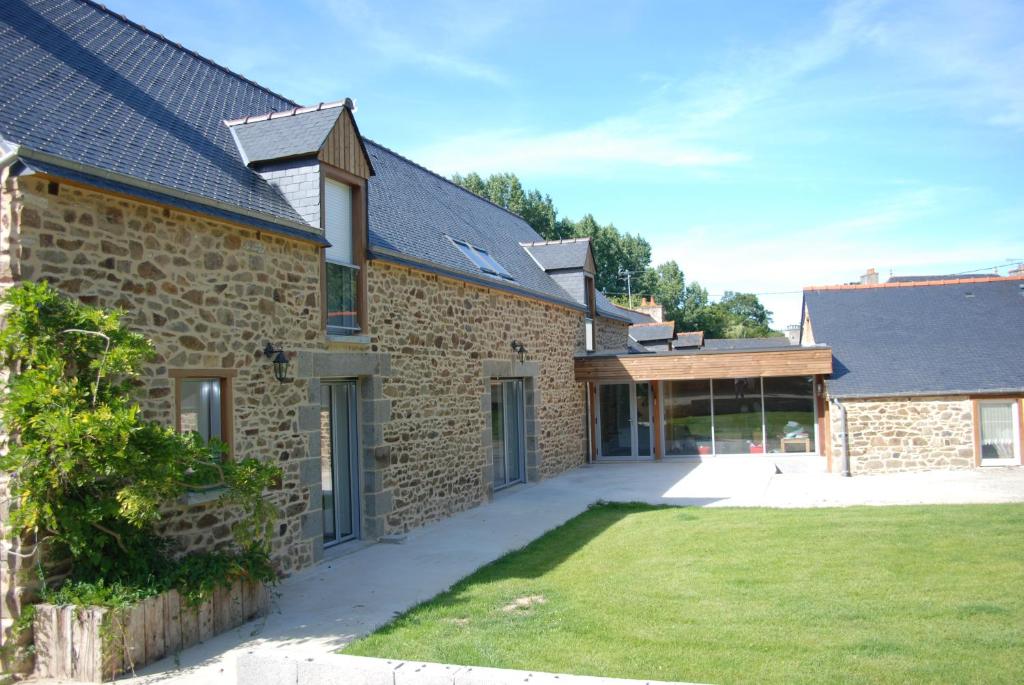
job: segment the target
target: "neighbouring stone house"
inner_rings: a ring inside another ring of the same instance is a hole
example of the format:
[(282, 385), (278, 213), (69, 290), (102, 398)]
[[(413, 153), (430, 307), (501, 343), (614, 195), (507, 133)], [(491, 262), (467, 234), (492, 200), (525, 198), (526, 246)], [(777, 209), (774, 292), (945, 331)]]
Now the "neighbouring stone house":
[[(11, 0), (0, 7), (0, 54), (8, 77), (0, 82), (0, 285), (43, 279), (84, 302), (128, 309), (130, 325), (152, 339), (159, 355), (148, 367), (141, 405), (147, 417), (225, 440), (234, 454), (271, 460), (284, 468), (282, 487), (269, 494), (282, 513), (272, 544), (275, 561), (285, 574), (311, 565), (340, 542), (393, 536), (487, 501), (498, 488), (556, 475), (588, 459), (587, 395), (573, 368), (575, 355), (625, 348), (629, 320), (594, 290), (593, 258), (588, 240), (546, 243), (522, 220), (360, 135), (350, 100), (304, 108), (92, 2)], [(214, 548), (228, 540), (233, 511), (197, 496), (177, 505), (164, 530), (186, 550)], [(2, 555), (3, 629), (9, 628), (30, 588), (16, 571), (25, 564), (15, 545)], [(276, 380), (272, 361), (288, 359), (288, 383)]]
[(845, 413), (850, 471), (854, 474), (932, 469), (1020, 465), (1024, 370), (1021, 342), (1024, 331), (1024, 277), (897, 277), (886, 283), (866, 281), (860, 284), (805, 289), (802, 344), (826, 343), (834, 354), (833, 373), (825, 379), (825, 392), (829, 400), (827, 454), (832, 471), (841, 470), (843, 419)]

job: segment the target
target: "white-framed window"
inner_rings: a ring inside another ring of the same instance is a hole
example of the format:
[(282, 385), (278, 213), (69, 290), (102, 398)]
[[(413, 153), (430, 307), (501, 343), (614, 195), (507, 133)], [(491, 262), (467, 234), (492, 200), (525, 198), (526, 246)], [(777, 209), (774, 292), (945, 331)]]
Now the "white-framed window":
[(324, 223), (325, 237), (331, 245), (325, 249), (326, 273), (326, 319), (328, 332), (343, 335), (350, 335), (360, 332), (358, 305), (358, 267), (354, 256), (353, 205), (353, 187), (330, 178), (324, 178)]
[(981, 466), (1000, 465), (1013, 465), (1021, 463), (1021, 438), (1020, 413), (1017, 399), (978, 400), (977, 411), (979, 462)]

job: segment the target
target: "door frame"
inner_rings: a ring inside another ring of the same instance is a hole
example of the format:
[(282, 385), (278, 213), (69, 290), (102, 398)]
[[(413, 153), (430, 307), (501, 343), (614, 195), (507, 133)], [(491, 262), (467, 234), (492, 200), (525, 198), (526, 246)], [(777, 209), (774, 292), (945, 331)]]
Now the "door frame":
[[(506, 477), (504, 484), (497, 485), (492, 471), (491, 485), (494, 492), (516, 485), (528, 482), (526, 446), (526, 379), (522, 377), (492, 377), (490, 383), (491, 394), (493, 398), (493, 389), (496, 384), (501, 387), (504, 415), (503, 422), (506, 468), (505, 467)], [(507, 419), (509, 409), (505, 391), (506, 383), (515, 383), (518, 387), (516, 407), (515, 408), (519, 416), (518, 425), (518, 438), (516, 442), (518, 449), (519, 478), (509, 481), (507, 477), (508, 470), (507, 465), (509, 447), (511, 443), (509, 439), (510, 429)], [(494, 456), (492, 444), (491, 449), (492, 464)]]
[[(1013, 466), (1024, 464), (1024, 449), (1022, 432), (1024, 405), (1021, 398), (1013, 397), (991, 397), (987, 398), (978, 398), (973, 401), (976, 465), (980, 467)], [(1011, 402), (1012, 428), (1014, 455), (1008, 458), (982, 459), (982, 435), (981, 406), (988, 404), (997, 404)]]
[(339, 480), (337, 441), (342, 439), (338, 426), (338, 418), (336, 394), (338, 388), (344, 388), (348, 396), (348, 416), (349, 428), (347, 437), (349, 461), (348, 467), (350, 483), (349, 488), (349, 503), (352, 519), (351, 534), (328, 541), (321, 537), (325, 549), (361, 538), (361, 494), (360, 461), (358, 453), (359, 439), (359, 379), (332, 379), (321, 381), (321, 393), (325, 387), (330, 389), (330, 416), (331, 430), (330, 443), (333, 485), (335, 494), (334, 523), (336, 532), (340, 527), (340, 510), (338, 506)]
[[(595, 383), (595, 415), (596, 459), (604, 461), (634, 461), (653, 460), (655, 449), (655, 427), (656, 419), (654, 410), (653, 383), (649, 381), (603, 382)], [(602, 407), (600, 386), (629, 385), (630, 456), (604, 456), (603, 451), (603, 440), (601, 434), (601, 417)], [(637, 384), (647, 384), (648, 402), (648, 409), (650, 416), (648, 429), (650, 434), (649, 442), (651, 453), (644, 455), (638, 454), (639, 434), (639, 428), (637, 418)]]

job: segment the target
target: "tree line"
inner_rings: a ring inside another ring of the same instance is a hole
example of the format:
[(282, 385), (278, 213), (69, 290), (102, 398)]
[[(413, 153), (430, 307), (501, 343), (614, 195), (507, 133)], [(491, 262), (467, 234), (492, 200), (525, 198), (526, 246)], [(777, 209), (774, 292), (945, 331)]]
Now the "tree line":
[(761, 304), (756, 294), (727, 291), (717, 302), (712, 302), (706, 289), (696, 281), (687, 283), (682, 268), (673, 260), (652, 267), (650, 243), (640, 235), (621, 231), (613, 224), (601, 224), (589, 213), (578, 220), (560, 216), (550, 196), (535, 189), (525, 190), (515, 173), (493, 174), (485, 178), (474, 171), (465, 175), (454, 174), (452, 181), (472, 192), (522, 217), (545, 241), (582, 237), (590, 238), (597, 270), (595, 287), (617, 303), (627, 307), (625, 272), (629, 272), (634, 304), (642, 297), (652, 297), (663, 306), (665, 319), (675, 321), (677, 331), (703, 331), (708, 338), (738, 338), (782, 335), (771, 328), (772, 313)]

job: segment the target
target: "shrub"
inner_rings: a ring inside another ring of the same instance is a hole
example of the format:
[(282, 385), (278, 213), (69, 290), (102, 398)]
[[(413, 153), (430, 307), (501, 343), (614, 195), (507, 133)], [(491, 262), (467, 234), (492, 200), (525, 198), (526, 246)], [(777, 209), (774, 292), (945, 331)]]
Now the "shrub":
[[(63, 296), (47, 283), (22, 283), (9, 289), (0, 300), (7, 310), (5, 326), (0, 333), (0, 362), (10, 370), (0, 402), (0, 419), (8, 437), (8, 450), (0, 459), (0, 468), (12, 474), (10, 489), (13, 502), (10, 521), (14, 535), (33, 537), (65, 551), (73, 566), (72, 578), (105, 588), (128, 586), (127, 593), (187, 582), (196, 587), (196, 568), (206, 568), (212, 577), (229, 569), (227, 559), (244, 560), (265, 577), (269, 562), (268, 537), (276, 511), (262, 493), (280, 477), (280, 469), (253, 458), (222, 460), (223, 444), (205, 445), (197, 434), (179, 434), (170, 427), (144, 420), (135, 398), (143, 364), (154, 356), (153, 345), (143, 336), (124, 327), (125, 311), (100, 309)], [(188, 487), (206, 483), (225, 486), (224, 502), (241, 508), (242, 524), (236, 528), (237, 552), (204, 557), (208, 560), (171, 563), (172, 549), (154, 533), (164, 504), (182, 495)]]

